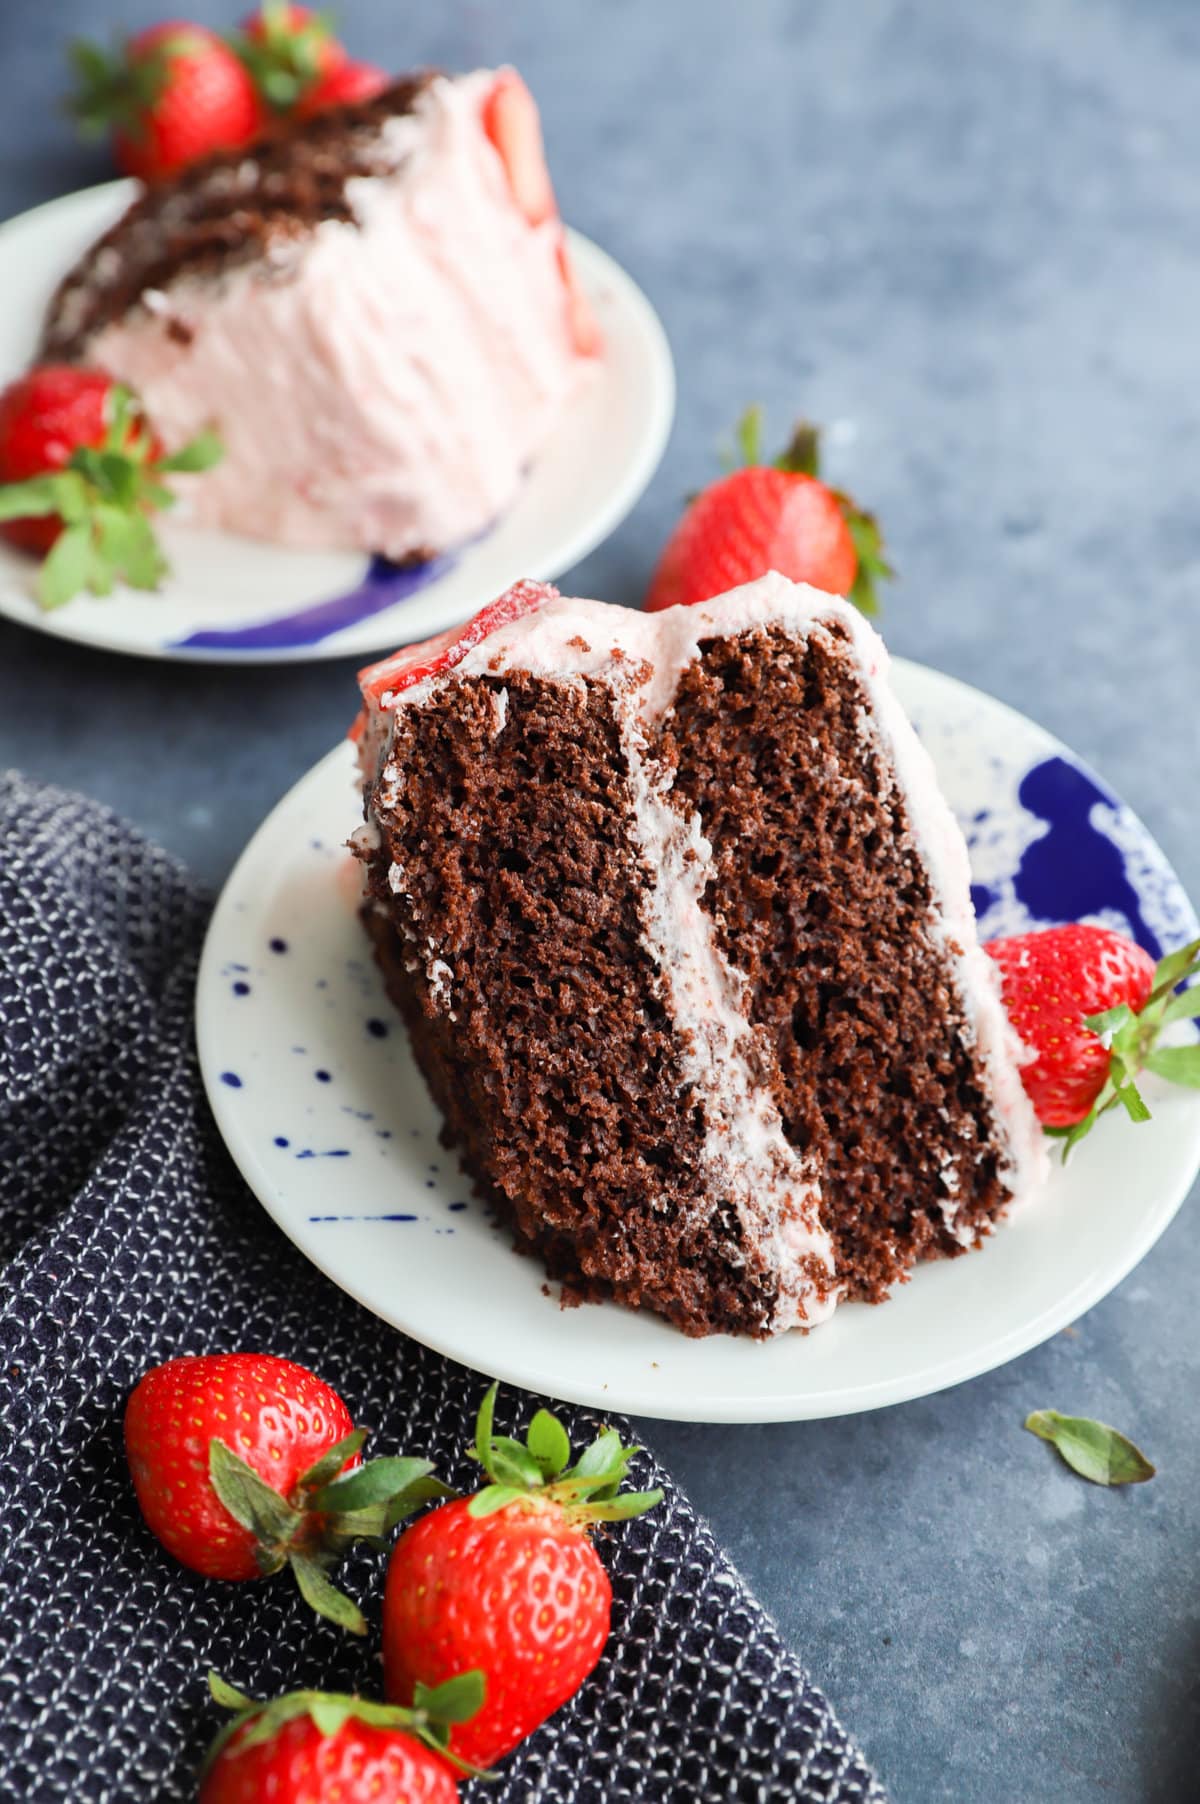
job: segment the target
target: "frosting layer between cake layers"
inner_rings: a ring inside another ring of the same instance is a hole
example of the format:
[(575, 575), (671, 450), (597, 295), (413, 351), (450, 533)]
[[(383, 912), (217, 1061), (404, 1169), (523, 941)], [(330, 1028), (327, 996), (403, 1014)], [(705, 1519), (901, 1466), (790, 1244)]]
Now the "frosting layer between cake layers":
[[(359, 548), (399, 559), (445, 550), (483, 531), (511, 505), (528, 465), (595, 359), (580, 354), (569, 327), (562, 226), (555, 214), (532, 225), (520, 210), (501, 158), (484, 129), (483, 106), (498, 78), (485, 70), (456, 80), (434, 75), (405, 95), (409, 109), (356, 128), (335, 217), (261, 216), (264, 175), (253, 150), (215, 166), (205, 178), (206, 232), (219, 205), (235, 246), (255, 218), (254, 254), (212, 258), (146, 290), (122, 313), (73, 346), (71, 355), (104, 368), (139, 391), (168, 449), (215, 424), (226, 446), (225, 460), (202, 478), (180, 483), (190, 521), (294, 546)], [(185, 243), (196, 188), (137, 219), (139, 237), (177, 225)], [(71, 333), (71, 313), (84, 305), (84, 285), (65, 286), (50, 320), (50, 341)], [(92, 281), (127, 253), (118, 229), (92, 262)], [(286, 167), (286, 149), (261, 152)]]
[[(884, 645), (856, 609), (773, 574), (710, 603), (647, 615), (583, 600), (553, 599), (484, 639), (451, 671), (439, 672), (370, 706), (362, 751), (370, 820), (381, 832), (384, 859), (401, 771), (390, 754), (393, 719), (427, 707), (452, 684), (491, 684), (497, 734), (506, 721), (505, 676), (561, 684), (564, 696), (600, 685), (610, 694), (626, 766), (631, 837), (650, 879), (641, 907), (642, 939), (660, 977), (663, 1005), (676, 1033), (682, 1082), (702, 1114), (710, 1198), (733, 1204), (746, 1247), (775, 1274), (779, 1290), (768, 1322), (747, 1322), (749, 1332), (775, 1332), (825, 1321), (848, 1286), (839, 1269), (836, 1224), (824, 1204), (822, 1163), (812, 1150), (790, 1142), (778, 1107), (778, 1072), (768, 1034), (754, 1022), (747, 976), (721, 951), (713, 852), (698, 811), (681, 803), (663, 747), (684, 672), (706, 656), (706, 648), (741, 635), (754, 644), (772, 633), (846, 646), (865, 701), (858, 720), (865, 753), (885, 769), (901, 804), (896, 812), (926, 874), (932, 903), (923, 928), (954, 996), (954, 1010), (991, 1115), (985, 1131), (1006, 1198), (1030, 1194), (1045, 1170), (1042, 1138), (1020, 1082), (1021, 1050), (1003, 1013), (991, 963), (977, 946), (965, 844), (936, 783), (932, 765), (890, 688)], [(454, 953), (425, 919), (407, 954), (430, 1011), (454, 1007)], [(939, 1214), (948, 1250), (973, 1244), (985, 1222), (959, 1217), (965, 1187), (955, 1171), (944, 1171), (928, 1204)], [(398, 925), (404, 934), (404, 875), (392, 870)]]

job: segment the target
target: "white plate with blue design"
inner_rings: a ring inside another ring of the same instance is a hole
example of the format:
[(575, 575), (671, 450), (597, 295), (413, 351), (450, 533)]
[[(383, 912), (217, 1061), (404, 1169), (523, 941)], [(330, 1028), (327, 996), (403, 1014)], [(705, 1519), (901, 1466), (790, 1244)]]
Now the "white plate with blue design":
[[(661, 460), (673, 417), (675, 389), (670, 349), (657, 315), (639, 288), (613, 259), (580, 234), (569, 233), (575, 266), (606, 337), (601, 372), (565, 414), (510, 511), (477, 541), (413, 570), (354, 553), (290, 551), (238, 536), (181, 527), (165, 516), (158, 529), (173, 572), (152, 596), (120, 588), (111, 597), (82, 596), (48, 614), (34, 600), (36, 562), (0, 542), (0, 615), (60, 637), (115, 651), (156, 658), (229, 663), (297, 661), (368, 655), (431, 636), (465, 619), (520, 577), (553, 580), (610, 535), (638, 500)], [(136, 192), (136, 184), (118, 181), (45, 204), (0, 226), (0, 384), (19, 374), (33, 356), (45, 307), (58, 281), (90, 243), (115, 220)]]
[[(1080, 1316), (1125, 1277), (1168, 1225), (1200, 1167), (1200, 1095), (1146, 1082), (1153, 1120), (1139, 1127), (1110, 1114), (1040, 1196), (966, 1258), (924, 1266), (882, 1307), (848, 1304), (816, 1332), (760, 1343), (721, 1337), (690, 1341), (657, 1319), (607, 1304), (563, 1310), (535, 1260), (517, 1256), (438, 1139), (439, 1119), (380, 984), (356, 916), (357, 872), (342, 844), (360, 816), (351, 748), (341, 746), (286, 795), (255, 836), (230, 879), (213, 919), (198, 983), (198, 1037), (206, 1086), (221, 1130), (247, 1181), (288, 1236), (336, 1283), (397, 1328), (472, 1368), (567, 1400), (659, 1418), (747, 1422), (835, 1416), (911, 1399), (973, 1377), (1028, 1350)], [(1197, 934), (1197, 918), (1164, 856), (1135, 816), (1045, 730), (987, 696), (921, 666), (896, 662), (896, 684), (934, 759), (944, 789), (967, 834), (984, 937), (1084, 917), (1131, 933), (1156, 954)]]

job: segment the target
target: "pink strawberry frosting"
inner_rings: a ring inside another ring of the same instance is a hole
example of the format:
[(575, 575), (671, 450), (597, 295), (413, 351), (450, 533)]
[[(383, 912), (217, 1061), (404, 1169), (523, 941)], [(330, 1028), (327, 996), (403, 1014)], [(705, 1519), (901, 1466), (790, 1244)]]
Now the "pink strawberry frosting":
[[(546, 584), (520, 583), (462, 628), (375, 664), (359, 675), (365, 704), (356, 729), (362, 775), (383, 799), (395, 777), (393, 722), (458, 678), (530, 673), (562, 683), (565, 695), (582, 680), (609, 685), (622, 723), (634, 833), (659, 881), (646, 895), (643, 941), (669, 982), (689, 1083), (707, 1106), (712, 1164), (743, 1213), (743, 1227), (780, 1273), (781, 1297), (775, 1327), (814, 1326), (832, 1313), (838, 1299), (832, 1242), (823, 1214), (819, 1176), (810, 1159), (789, 1145), (775, 1105), (756, 1076), (741, 975), (720, 954), (702, 898), (712, 875), (712, 851), (696, 814), (678, 808), (671, 793), (672, 773), (646, 754), (656, 726), (673, 706), (681, 676), (709, 639), (778, 626), (803, 639), (837, 631), (853, 651), (866, 700), (860, 728), (865, 741), (877, 748), (903, 797), (907, 823), (928, 874), (935, 903), (927, 927), (960, 1003), (993, 1107), (1005, 1178), (1016, 1204), (1036, 1194), (1048, 1168), (1043, 1136), (1021, 1082), (1022, 1048), (1006, 1017), (993, 964), (977, 943), (965, 840), (939, 789), (934, 768), (890, 686), (886, 648), (862, 615), (845, 601), (772, 573), (702, 604), (647, 613), (559, 595)], [(967, 1247), (975, 1230), (959, 1222), (958, 1173), (946, 1168), (938, 1201), (948, 1231)], [(451, 953), (431, 939), (426, 948), (429, 968), (451, 969)], [(508, 694), (497, 692), (497, 731), (503, 730)], [(378, 845), (374, 816), (360, 833)]]
[[(484, 111), (498, 80), (519, 84), (532, 120), (534, 154), (541, 157), (536, 110), (514, 72), (480, 72), (459, 79), (435, 78), (409, 113), (386, 119), (379, 128), (378, 174), (350, 179), (346, 192), (356, 223), (331, 219), (300, 235), (276, 234), (263, 257), (215, 275), (181, 275), (165, 291), (145, 290), (138, 305), (87, 344), (86, 357), (137, 389), (169, 448), (212, 423), (225, 441), (226, 459), (213, 471), (183, 482), (189, 520), (295, 546), (360, 548), (397, 558), (446, 549), (484, 530), (511, 505), (528, 466), (595, 362), (595, 325), (583, 331), (557, 213), (532, 225), (518, 203), (521, 183), (485, 130)], [(248, 192), (255, 182), (251, 151), (243, 168)]]

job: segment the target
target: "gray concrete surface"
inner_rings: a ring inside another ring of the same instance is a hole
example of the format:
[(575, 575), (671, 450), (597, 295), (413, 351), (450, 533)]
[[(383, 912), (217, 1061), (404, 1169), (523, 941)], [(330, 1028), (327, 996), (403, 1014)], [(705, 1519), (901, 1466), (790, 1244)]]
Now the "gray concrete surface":
[[(632, 270), (663, 313), (681, 376), (678, 422), (662, 472), (620, 532), (568, 578), (575, 590), (635, 603), (683, 493), (705, 478), (714, 445), (748, 399), (763, 399), (781, 431), (796, 410), (845, 423), (834, 473), (879, 507), (901, 572), (884, 623), (893, 648), (979, 684), (1038, 717), (1100, 768), (1142, 814), (1199, 895), (1197, 687), (1200, 593), (1200, 225), (1200, 8), (1186, 0), (925, 0), (687, 0), (392, 5), (348, 0), (343, 28), (354, 49), (390, 64), (517, 61), (540, 97), (563, 211)], [(904, 1804), (1144, 1804), (1200, 1797), (1200, 1467), (1195, 1290), (1200, 1228), (1193, 1205), (1113, 1297), (1042, 1349), (957, 1391), (863, 1418), (754, 1430), (645, 1425)], [(177, 850), (214, 885), (272, 802), (342, 732), (353, 697), (349, 663), (265, 673), (145, 665), (66, 647), (0, 623), (0, 759), (104, 797)], [(103, 9), (75, 0), (30, 6), (0, 5), (0, 214), (104, 176), (103, 156), (77, 149), (56, 109), (69, 33), (152, 18), (153, 1)], [(1027, 1410), (1047, 1404), (1097, 1414), (1126, 1426), (1160, 1462), (1158, 1480), (1127, 1494), (1087, 1488), (1019, 1427)], [(193, 17), (228, 18), (231, 9), (196, 3)]]

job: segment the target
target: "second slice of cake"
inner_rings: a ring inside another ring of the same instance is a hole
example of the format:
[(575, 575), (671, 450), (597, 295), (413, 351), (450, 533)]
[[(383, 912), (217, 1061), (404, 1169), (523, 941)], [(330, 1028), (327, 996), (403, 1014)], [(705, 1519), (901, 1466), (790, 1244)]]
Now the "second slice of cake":
[(187, 497), (192, 521), (294, 546), (363, 549), (400, 561), (444, 552), (488, 528), (512, 504), (524, 475), (598, 357), (601, 338), (573, 271), (545, 162), (536, 104), (515, 70), (502, 69), (453, 78), (427, 71), (398, 81), (377, 98), (324, 111), (243, 150), (217, 153), (144, 194), (63, 280), (46, 315), (41, 358), (93, 364), (137, 390), (169, 451), (215, 425), (226, 456)]
[(364, 671), (361, 740), (367, 824), (355, 838), (368, 878), (367, 924), (391, 994), (408, 1021), (417, 1057), (469, 1171), (552, 1272), (583, 1293), (654, 1309), (689, 1333), (773, 1334), (822, 1322), (842, 1298), (881, 1300), (918, 1259), (964, 1252), (1044, 1173), (1041, 1134), (1020, 1082), (1021, 1050), (1004, 1017), (991, 964), (976, 944), (965, 844), (887, 679), (884, 645), (851, 606), (772, 575), (705, 605), (644, 615), (522, 584), (463, 630)]

